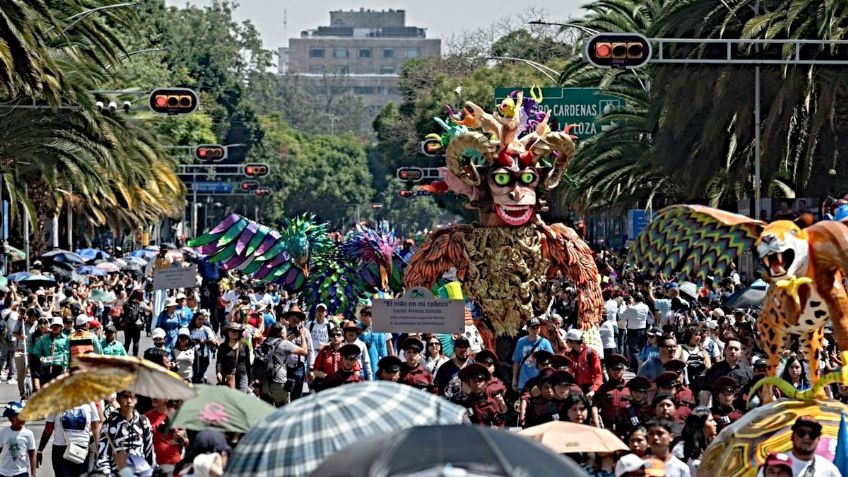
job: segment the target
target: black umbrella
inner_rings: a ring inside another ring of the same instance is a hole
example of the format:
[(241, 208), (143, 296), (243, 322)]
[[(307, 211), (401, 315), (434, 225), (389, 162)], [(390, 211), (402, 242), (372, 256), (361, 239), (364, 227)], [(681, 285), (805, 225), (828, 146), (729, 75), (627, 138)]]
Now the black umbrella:
[(415, 427), (389, 433), (354, 444), (334, 454), (312, 473), (312, 477), (381, 477), (404, 476), (411, 474), (433, 476), (454, 475), (451, 469), (461, 469), (467, 472), (460, 475), (510, 477), (514, 476), (555, 477), (565, 476), (588, 477), (587, 473), (571, 460), (553, 453), (539, 444), (524, 437), (507, 432), (479, 426), (465, 425)]

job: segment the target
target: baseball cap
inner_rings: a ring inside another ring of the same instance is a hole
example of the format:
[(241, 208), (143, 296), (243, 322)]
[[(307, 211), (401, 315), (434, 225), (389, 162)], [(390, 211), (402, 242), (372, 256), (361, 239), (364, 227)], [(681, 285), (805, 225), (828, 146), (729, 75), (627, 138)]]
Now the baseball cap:
[(764, 464), (768, 467), (784, 467), (792, 471), (793, 467), (793, 462), (789, 455), (785, 453), (775, 453), (773, 452), (768, 455)]
[(163, 339), (166, 337), (166, 333), (164, 329), (160, 328), (155, 328), (150, 336), (154, 339), (160, 338)]
[(316, 311), (318, 308), (322, 308), (326, 311), (328, 309), (327, 305), (323, 303), (320, 303), (316, 305)]
[(50, 323), (50, 327), (57, 326), (64, 327), (64, 322), (62, 318), (60, 317), (53, 317)]
[(185, 328), (180, 328), (178, 332), (178, 336), (186, 336), (190, 337), (191, 335), (191, 333), (189, 329), (184, 327)]
[(88, 324), (91, 320), (91, 318), (86, 315), (82, 314), (81, 314), (76, 317), (75, 322), (75, 326), (82, 326)]
[(725, 312), (720, 308), (715, 308), (717, 309), (712, 310), (711, 315), (712, 318), (720, 318), (725, 316)]
[(583, 335), (582, 331), (575, 329), (570, 329), (566, 334), (566, 338), (565, 336), (566, 341), (577, 341), (582, 342), (583, 337), (581, 336)]
[(529, 319), (527, 325), (528, 329), (530, 327), (540, 326), (541, 325), (541, 321), (537, 318), (536, 317)]
[(620, 477), (628, 473), (642, 469), (651, 468), (651, 463), (642, 459), (634, 454), (628, 454), (623, 456), (622, 456), (616, 464), (614, 472), (616, 477)]
[(19, 415), (23, 411), (24, 405), (20, 402), (14, 401), (9, 403), (4, 407), (3, 417), (10, 417)]
[(822, 425), (818, 422), (814, 416), (806, 415), (797, 418), (794, 423), (792, 427), (793, 432), (802, 427), (806, 427), (811, 429), (820, 434), (822, 429)]
[(117, 331), (116, 327), (115, 326), (110, 324), (111, 325), (108, 325), (104, 328), (105, 332), (110, 333), (116, 333)]

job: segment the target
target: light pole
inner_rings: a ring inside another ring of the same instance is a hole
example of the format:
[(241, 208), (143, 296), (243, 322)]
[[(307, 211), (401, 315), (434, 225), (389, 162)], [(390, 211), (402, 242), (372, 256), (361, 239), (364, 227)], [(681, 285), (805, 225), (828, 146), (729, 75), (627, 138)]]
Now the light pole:
[(490, 56), (486, 59), (516, 61), (524, 63), (532, 67), (544, 75), (556, 84), (558, 81), (554, 75), (558, 74), (557, 71), (542, 64), (529, 60), (521, 58), (500, 56)]
[[(90, 15), (97, 12), (112, 9), (138, 5), (139, 2), (134, 1), (132, 2), (127, 2), (109, 5), (106, 5), (80, 12), (69, 17), (65, 20), (74, 20), (62, 30), (61, 33), (65, 33), (76, 24), (86, 18)], [(57, 27), (53, 26), (44, 33), (49, 33)]]

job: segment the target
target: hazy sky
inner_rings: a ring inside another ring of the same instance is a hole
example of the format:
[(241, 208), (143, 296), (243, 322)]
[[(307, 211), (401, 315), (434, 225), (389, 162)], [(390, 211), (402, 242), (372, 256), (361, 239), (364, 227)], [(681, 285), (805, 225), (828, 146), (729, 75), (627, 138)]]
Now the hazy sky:
[[(287, 46), (287, 38), (299, 36), (300, 31), (329, 24), (329, 11), (358, 9), (362, 7), (378, 10), (392, 8), (406, 10), (407, 25), (426, 28), (428, 38), (444, 38), (491, 24), (499, 19), (516, 14), (531, 6), (544, 9), (547, 13), (545, 20), (555, 22), (582, 16), (581, 6), (588, 0), (538, 0), (534, 1), (520, 0), (506, 1), (500, 0), (362, 0), (358, 1), (342, 0), (241, 0), (235, 15), (239, 20), (250, 19), (261, 33), (265, 48), (274, 50), (281, 46)], [(168, 5), (181, 6), (187, 4), (186, 0), (165, 0)], [(192, 0), (188, 2), (197, 5), (208, 5), (212, 0)], [(283, 21), (283, 11), (287, 11), (287, 27), (284, 32)]]

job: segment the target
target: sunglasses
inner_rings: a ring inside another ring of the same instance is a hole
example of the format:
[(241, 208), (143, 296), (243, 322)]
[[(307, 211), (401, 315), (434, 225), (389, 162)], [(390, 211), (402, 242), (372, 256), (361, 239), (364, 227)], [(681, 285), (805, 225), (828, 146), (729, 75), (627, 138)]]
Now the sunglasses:
[(815, 431), (809, 430), (800, 429), (795, 431), (795, 435), (796, 435), (801, 438), (806, 438), (808, 437), (814, 439), (820, 437), (820, 433)]
[(339, 337), (343, 336), (342, 333), (332, 333), (328, 335), (331, 337)]
[(352, 361), (357, 359), (359, 357), (357, 356), (344, 356), (343, 359), (344, 360)]
[(486, 365), (493, 365), (495, 364), (494, 361), (490, 360), (485, 360), (483, 361), (479, 361), (479, 363)]
[(439, 346), (442, 344), (439, 342), (432, 342), (428, 343), (428, 346)]

